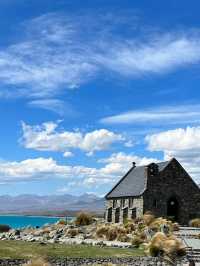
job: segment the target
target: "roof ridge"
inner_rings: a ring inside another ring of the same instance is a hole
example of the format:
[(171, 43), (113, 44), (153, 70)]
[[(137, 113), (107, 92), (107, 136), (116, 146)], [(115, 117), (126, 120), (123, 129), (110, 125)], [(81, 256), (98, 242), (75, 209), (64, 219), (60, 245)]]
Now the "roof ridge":
[[(146, 164), (148, 165), (141, 165), (133, 167), (130, 168), (128, 172), (124, 175), (106, 195), (105, 197), (106, 199), (111, 198), (127, 196), (138, 196), (142, 194), (145, 190), (146, 189), (147, 175), (145, 169), (145, 168), (149, 166), (151, 164)], [(171, 161), (164, 161), (162, 162), (156, 163), (159, 167), (159, 172), (163, 171), (168, 165)], [(129, 184), (133, 184), (133, 186), (131, 185)]]

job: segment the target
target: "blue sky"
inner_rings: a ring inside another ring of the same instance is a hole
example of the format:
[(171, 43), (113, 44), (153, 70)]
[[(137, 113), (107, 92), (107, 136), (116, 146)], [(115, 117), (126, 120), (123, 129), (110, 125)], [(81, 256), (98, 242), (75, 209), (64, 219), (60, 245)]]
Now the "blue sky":
[(199, 13), (200, 3), (194, 0), (192, 5), (187, 1), (168, 1), (164, 3), (160, 1), (107, 1), (28, 0), (2, 0), (0, 4), (0, 101), (1, 143), (0, 162), (0, 193), (13, 195), (25, 193), (44, 194), (55, 194), (68, 193), (72, 194), (93, 193), (104, 195), (121, 176), (130, 168), (133, 161), (138, 165), (165, 160), (176, 157), (188, 171), (196, 182), (200, 183), (200, 101), (200, 46)]

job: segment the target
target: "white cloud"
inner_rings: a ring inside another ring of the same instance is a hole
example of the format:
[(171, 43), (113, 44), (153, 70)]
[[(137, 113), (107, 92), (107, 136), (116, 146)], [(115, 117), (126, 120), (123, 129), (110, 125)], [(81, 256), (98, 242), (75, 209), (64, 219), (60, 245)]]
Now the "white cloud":
[(68, 177), (69, 173), (69, 168), (65, 166), (58, 165), (52, 158), (37, 158), (35, 159), (29, 159), (19, 162), (0, 162), (0, 178), (1, 180), (6, 182), (13, 181), (25, 181), (31, 179), (31, 180), (45, 178), (58, 177), (65, 176), (63, 177)]
[(180, 128), (166, 131), (151, 135), (146, 137), (146, 141), (148, 142), (148, 146), (149, 150), (154, 151), (163, 151), (165, 159), (167, 160), (175, 156), (183, 165), (189, 172), (194, 179), (198, 182), (200, 182), (200, 169), (199, 165), (200, 161), (200, 127), (188, 127), (186, 128)]
[(87, 187), (96, 188), (103, 185), (107, 183), (110, 187), (114, 183), (120, 178), (129, 170), (132, 165), (132, 162), (135, 161), (137, 165), (149, 164), (151, 162), (155, 162), (159, 160), (151, 158), (141, 158), (137, 156), (133, 155), (129, 155), (124, 153), (116, 153), (105, 159), (99, 162), (104, 164), (104, 166), (99, 168), (86, 167), (81, 165), (69, 166), (71, 165), (59, 165), (56, 161), (51, 158), (42, 158), (28, 159), (23, 161), (17, 162), (6, 162), (4, 161), (0, 162), (0, 182), (27, 182), (32, 180), (51, 179), (66, 179), (66, 187), (74, 186), (73, 187), (78, 186), (84, 188), (89, 188)]
[(39, 126), (32, 126), (28, 125), (23, 122), (22, 124), (23, 134), (22, 141), (23, 145), (27, 148), (44, 151), (59, 151), (64, 153), (67, 152), (70, 148), (83, 150), (89, 154), (87, 155), (92, 155), (94, 151), (108, 150), (112, 144), (116, 142), (121, 142), (125, 139), (119, 134), (115, 134), (115, 133), (105, 129), (101, 129), (90, 132), (84, 134), (80, 132), (61, 131), (55, 131), (59, 124), (52, 122), (44, 123)]
[[(0, 53), (0, 83), (6, 85), (6, 90), (1, 91), (2, 96), (42, 98), (48, 97), (49, 98), (59, 94), (63, 90), (77, 88), (95, 78), (98, 74), (111, 72), (118, 77), (120, 75), (126, 78), (139, 78), (145, 74), (159, 74), (174, 70), (175, 69), (200, 62), (200, 37), (198, 33), (194, 34), (188, 33), (181, 35), (175, 32), (164, 34), (157, 36), (152, 36), (147, 39), (144, 35), (142, 40), (123, 36), (118, 36), (115, 31), (110, 29), (114, 23), (115, 19), (107, 23), (99, 16), (92, 16), (88, 14), (79, 17), (56, 13), (52, 14), (47, 14), (26, 22), (26, 26), (24, 31), (24, 39), (1, 50)], [(90, 20), (86, 27), (82, 20)]]
[(180, 128), (174, 130), (170, 130), (166, 131), (156, 134), (151, 135), (146, 138), (149, 144), (149, 149), (153, 151), (158, 150), (176, 150), (178, 151), (183, 150), (200, 149), (200, 127), (187, 127), (186, 129)]
[(72, 152), (68, 151), (67, 151), (62, 155), (67, 158), (69, 157), (73, 157), (74, 155)]
[(170, 71), (175, 68), (184, 66), (190, 64), (199, 62), (200, 58), (200, 46), (199, 48), (200, 38), (192, 38), (185, 36), (178, 36), (171, 34), (173, 35), (167, 35), (159, 36), (155, 39), (145, 42), (147, 43), (139, 42), (136, 40), (131, 40), (125, 41), (121, 44), (112, 45), (111, 49), (106, 50), (105, 54), (98, 57), (99, 61), (107, 68), (123, 75), (132, 76), (136, 76), (147, 73), (161, 73)]
[(139, 110), (134, 110), (116, 115), (108, 117), (106, 117), (100, 120), (101, 123), (110, 124), (126, 124), (133, 123), (142, 124), (147, 122), (152, 123), (162, 123), (162, 125), (164, 120), (167, 124), (195, 122), (199, 122), (200, 120), (200, 105), (194, 104), (192, 105), (169, 106), (163, 106), (149, 109)]
[(61, 115), (64, 115), (65, 106), (63, 101), (56, 99), (40, 99), (38, 100), (34, 100), (29, 102), (28, 105), (31, 107), (35, 107), (52, 111)]

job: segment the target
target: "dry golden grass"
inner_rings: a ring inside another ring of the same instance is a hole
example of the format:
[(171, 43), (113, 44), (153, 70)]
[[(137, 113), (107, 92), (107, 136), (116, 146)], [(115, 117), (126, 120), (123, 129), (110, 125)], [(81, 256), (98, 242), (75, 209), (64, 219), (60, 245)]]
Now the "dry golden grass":
[(196, 227), (200, 228), (200, 218), (195, 218), (197, 219), (192, 219), (189, 223), (190, 226), (192, 227)]
[(100, 238), (103, 238), (109, 241), (118, 240), (118, 241), (127, 242), (129, 239), (127, 235), (127, 231), (126, 230), (123, 226), (113, 225), (104, 225), (106, 226), (102, 226), (98, 228), (97, 228), (96, 232), (96, 236)]
[(61, 225), (66, 225), (68, 223), (64, 220), (62, 219), (58, 221), (58, 224)]
[(34, 259), (30, 261), (26, 264), (23, 266), (50, 266), (50, 264), (44, 260), (40, 258), (38, 259)]
[(83, 226), (92, 224), (93, 220), (92, 216), (90, 214), (86, 213), (83, 212), (83, 213), (78, 214), (77, 218), (76, 216), (75, 224), (78, 226)]
[(177, 223), (173, 223), (172, 227), (173, 225), (173, 231), (179, 231), (180, 229), (179, 224)]
[(76, 228), (71, 228), (73, 229), (68, 229), (66, 235), (66, 236), (73, 237), (77, 236), (79, 234), (79, 230)]
[(132, 240), (132, 245), (136, 247), (139, 247), (142, 243), (143, 245), (144, 241), (140, 236), (136, 235), (135, 235)]
[(166, 255), (169, 257), (175, 257), (184, 256), (186, 253), (185, 247), (183, 246), (182, 242), (173, 236), (170, 236), (168, 237), (164, 234), (160, 232), (156, 233), (150, 242), (147, 246), (147, 253), (152, 256), (165, 255)]
[(131, 220), (127, 222), (124, 226), (126, 230), (127, 233), (129, 234), (135, 231), (136, 230), (136, 226), (133, 221), (134, 220)]
[(106, 239), (109, 241), (112, 241), (117, 239), (118, 233), (118, 231), (116, 227), (112, 227), (107, 231), (106, 235)]
[(145, 224), (145, 225), (149, 226), (151, 224), (155, 221), (155, 216), (153, 214), (145, 213), (143, 216), (143, 220)]
[(98, 227), (96, 231), (96, 233), (97, 237), (101, 238), (105, 237), (107, 233), (109, 230), (109, 226), (100, 226), (102, 227)]

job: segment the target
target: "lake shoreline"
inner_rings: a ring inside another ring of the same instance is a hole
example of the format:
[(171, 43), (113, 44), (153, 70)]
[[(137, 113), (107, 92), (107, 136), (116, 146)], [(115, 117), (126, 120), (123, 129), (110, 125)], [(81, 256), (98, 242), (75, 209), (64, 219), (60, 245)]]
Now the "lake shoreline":
[[(13, 229), (18, 229), (27, 227), (31, 227), (35, 228), (44, 226), (46, 224), (53, 224), (57, 223), (60, 219), (64, 219), (60, 217), (38, 216), (35, 215), (33, 216), (23, 215), (16, 215), (6, 214), (8, 215), (3, 214), (5, 215), (0, 215), (0, 224), (3, 225), (7, 225), (11, 227)], [(74, 218), (68, 216), (68, 220)]]

